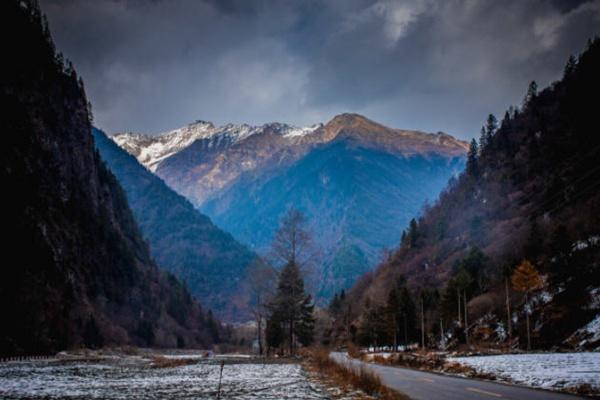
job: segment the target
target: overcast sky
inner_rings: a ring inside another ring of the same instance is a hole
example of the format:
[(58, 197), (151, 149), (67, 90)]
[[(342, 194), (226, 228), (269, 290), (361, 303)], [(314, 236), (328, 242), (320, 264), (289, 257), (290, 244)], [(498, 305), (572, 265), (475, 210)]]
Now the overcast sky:
[(568, 55), (580, 53), (589, 37), (600, 34), (600, 1), (452, 0), (371, 1), (359, 0), (238, 0), (40, 0), (58, 48), (72, 61), (84, 79), (97, 126), (109, 132), (133, 131), (155, 133), (176, 128), (201, 118), (221, 125), (226, 122), (260, 124), (274, 121), (302, 125), (324, 122), (341, 112), (357, 112), (392, 127), (447, 132), (461, 138), (475, 137), (488, 113), (502, 114), (510, 104), (519, 104), (529, 81), (535, 79), (541, 87), (559, 78)]

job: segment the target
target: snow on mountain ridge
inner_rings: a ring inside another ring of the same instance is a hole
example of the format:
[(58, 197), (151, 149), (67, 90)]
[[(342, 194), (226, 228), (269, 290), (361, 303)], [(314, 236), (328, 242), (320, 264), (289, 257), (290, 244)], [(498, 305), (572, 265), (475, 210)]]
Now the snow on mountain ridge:
[(218, 127), (209, 122), (199, 120), (187, 126), (153, 136), (136, 133), (120, 133), (110, 136), (116, 143), (138, 159), (141, 163), (154, 172), (162, 161), (189, 146), (196, 141), (205, 139), (209, 140), (207, 148), (219, 147), (223, 144), (232, 145), (256, 134), (262, 133), (268, 129), (287, 139), (293, 139), (310, 135), (320, 128), (323, 124), (318, 124), (308, 127), (297, 127), (280, 123), (269, 123), (258, 126), (253, 126), (246, 124), (228, 124)]

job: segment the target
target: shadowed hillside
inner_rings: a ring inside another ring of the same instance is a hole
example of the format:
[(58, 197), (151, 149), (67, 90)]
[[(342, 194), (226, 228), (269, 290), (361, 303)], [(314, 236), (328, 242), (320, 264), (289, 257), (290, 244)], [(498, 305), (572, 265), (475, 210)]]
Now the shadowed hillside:
[(151, 259), (148, 247), (142, 239), (124, 193), (115, 178), (102, 162), (95, 151), (90, 122), (91, 116), (81, 80), (68, 62), (64, 62), (61, 54), (56, 54), (46, 23), (35, 1), (8, 1), (0, 3), (0, 38), (5, 59), (0, 68), (0, 101), (3, 111), (0, 128), (4, 135), (0, 171), (4, 190), (8, 192), (2, 212), (2, 220), (9, 233), (3, 241), (4, 262), (0, 274), (0, 311), (5, 322), (0, 337), (0, 355), (48, 353), (67, 348), (127, 344), (141, 346), (209, 346), (215, 338), (206, 327), (211, 323), (183, 285), (172, 276), (160, 271)]
[(227, 319), (249, 318), (248, 311), (243, 304), (236, 304), (232, 299), (239, 293), (241, 284), (245, 277), (247, 268), (256, 256), (226, 233), (214, 226), (210, 220), (194, 208), (191, 203), (168, 187), (161, 179), (149, 171), (132, 156), (122, 149), (102, 132), (94, 128), (93, 132), (96, 144), (102, 158), (114, 173), (124, 188), (143, 235), (148, 240), (152, 254), (159, 264), (185, 282), (193, 294), (199, 298), (205, 306)]
[[(511, 108), (497, 126), (494, 118), (489, 118), (479, 143), (472, 141), (465, 173), (449, 184), (436, 203), (405, 231), (403, 239), (388, 261), (380, 265), (374, 273), (365, 275), (351, 291), (346, 309), (350, 308), (359, 330), (383, 317), (386, 304), (393, 300), (392, 291), (403, 290), (406, 281), (416, 304), (423, 302), (427, 337), (433, 343), (440, 334), (439, 326), (451, 327), (461, 323), (460, 314), (468, 306), (469, 333), (476, 336), (481, 327), (495, 332), (485, 340), (506, 341), (507, 316), (506, 305), (513, 303), (514, 333), (523, 347), (526, 334), (522, 308), (524, 291), (516, 282), (514, 268), (525, 259), (529, 260), (534, 273), (540, 272), (543, 285), (532, 286), (535, 326), (532, 333), (535, 346), (546, 347), (561, 343), (574, 331), (594, 318), (599, 311), (596, 297), (600, 282), (599, 268), (600, 202), (600, 170), (598, 163), (600, 152), (597, 117), (598, 103), (594, 100), (600, 91), (600, 41), (596, 39), (578, 59), (572, 58), (566, 66), (562, 80), (538, 93), (535, 83), (531, 84), (520, 109)], [(419, 338), (420, 326), (412, 326), (413, 339)], [(383, 330), (379, 340), (393, 340)]]

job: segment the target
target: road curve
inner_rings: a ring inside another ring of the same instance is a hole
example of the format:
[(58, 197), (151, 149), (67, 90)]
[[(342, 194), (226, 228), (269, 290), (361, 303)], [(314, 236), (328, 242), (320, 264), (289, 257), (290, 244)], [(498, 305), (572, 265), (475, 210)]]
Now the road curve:
[(566, 400), (583, 399), (582, 397), (542, 390), (532, 389), (513, 385), (466, 378), (449, 376), (426, 372), (407, 368), (387, 366), (363, 362), (358, 360), (349, 358), (345, 353), (334, 352), (330, 354), (332, 359), (341, 364), (350, 365), (354, 367), (364, 367), (377, 374), (384, 385), (401, 392), (416, 400), (488, 400), (492, 399), (531, 400)]

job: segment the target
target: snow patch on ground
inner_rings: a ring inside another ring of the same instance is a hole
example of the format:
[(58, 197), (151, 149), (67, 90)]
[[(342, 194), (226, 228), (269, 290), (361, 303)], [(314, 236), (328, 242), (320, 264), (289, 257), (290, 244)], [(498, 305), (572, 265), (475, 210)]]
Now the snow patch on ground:
[[(583, 347), (588, 343), (592, 345), (600, 343), (600, 314), (590, 322), (575, 332), (572, 337), (583, 338), (579, 343), (579, 347)], [(596, 350), (600, 349), (600, 346), (596, 349)]]
[(572, 251), (579, 251), (587, 249), (589, 247), (594, 247), (600, 245), (600, 236), (594, 235), (596, 236), (591, 236), (585, 240), (581, 240), (574, 243), (573, 243), (572, 247)]
[[(123, 356), (90, 360), (70, 360), (58, 359), (42, 361), (10, 362), (0, 364), (0, 399), (60, 399), (69, 398), (102, 399), (142, 399), (215, 398), (219, 382), (221, 362), (200, 361), (196, 364), (169, 368), (151, 368), (149, 362), (140, 357)], [(244, 362), (244, 363), (224, 363), (221, 390), (221, 398), (250, 399), (326, 399), (327, 395), (324, 389), (308, 380), (300, 364), (265, 364)]]
[(546, 353), (544, 354), (532, 354), (464, 357), (454, 357), (447, 360), (470, 366), (479, 372), (492, 374), (500, 379), (532, 387), (556, 390), (576, 387), (585, 384), (589, 384), (596, 390), (600, 390), (600, 353)]

